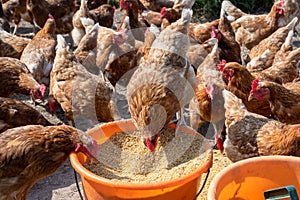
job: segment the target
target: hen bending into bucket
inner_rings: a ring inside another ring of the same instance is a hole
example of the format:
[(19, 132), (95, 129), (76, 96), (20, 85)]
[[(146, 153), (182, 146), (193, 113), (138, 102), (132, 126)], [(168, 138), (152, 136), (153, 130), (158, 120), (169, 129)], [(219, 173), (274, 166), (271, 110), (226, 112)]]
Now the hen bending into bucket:
[(143, 141), (147, 147), (151, 152), (155, 151), (159, 135), (163, 128), (168, 125), (174, 115), (187, 104), (193, 98), (193, 90), (196, 80), (195, 74), (193, 69), (189, 64), (186, 57), (186, 53), (189, 47), (189, 39), (187, 35), (187, 29), (192, 16), (192, 9), (184, 9), (182, 12), (182, 17), (162, 31), (153, 43), (148, 56), (138, 67), (131, 79), (127, 88), (127, 96), (129, 104), (129, 109), (132, 117), (138, 128), (141, 132)]
[(16, 128), (10, 129), (0, 134), (0, 199), (10, 200), (12, 199), (25, 200), (29, 190), (38, 180), (50, 175), (54, 173), (65, 161), (72, 151), (85, 153), (84, 154), (92, 161), (98, 150), (98, 145), (92, 138), (85, 133), (67, 125), (42, 127), (41, 125), (29, 125)]

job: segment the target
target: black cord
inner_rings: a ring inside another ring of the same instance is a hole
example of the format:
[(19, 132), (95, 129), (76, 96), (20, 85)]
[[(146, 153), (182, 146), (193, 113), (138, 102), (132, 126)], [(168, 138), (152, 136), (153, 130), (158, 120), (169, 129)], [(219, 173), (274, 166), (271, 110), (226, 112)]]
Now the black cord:
[(199, 191), (196, 195), (194, 200), (196, 200), (198, 196), (199, 196), (202, 191), (203, 190), (208, 178), (210, 171), (210, 169), (208, 169), (205, 179), (202, 185), (200, 190)]
[(84, 199), (80, 190), (80, 189), (77, 177), (77, 171), (76, 173), (75, 169), (73, 169), (74, 171), (74, 175), (77, 189), (81, 200), (85, 200)]

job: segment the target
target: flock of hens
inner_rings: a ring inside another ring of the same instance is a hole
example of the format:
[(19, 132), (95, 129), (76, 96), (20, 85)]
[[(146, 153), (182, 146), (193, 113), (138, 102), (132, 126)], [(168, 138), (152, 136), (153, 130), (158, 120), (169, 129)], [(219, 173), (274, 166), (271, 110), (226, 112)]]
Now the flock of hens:
[[(0, 170), (0, 200), (25, 199), (29, 190), (38, 180), (55, 172), (64, 162), (71, 151), (79, 151), (85, 153), (90, 159), (94, 159), (98, 148), (96, 142), (84, 132), (98, 123), (122, 119), (116, 105), (116, 85), (121, 81), (126, 82), (128, 106), (131, 117), (141, 133), (141, 139), (151, 152), (155, 151), (156, 143), (162, 129), (177, 117), (177, 125), (186, 125), (183, 117), (184, 107), (189, 104), (190, 126), (197, 130), (209, 121), (213, 126), (215, 131), (215, 147), (225, 152), (228, 158), (234, 162), (255, 156), (270, 155), (300, 156), (300, 80), (299, 71), (300, 49), (293, 46), (293, 41), (300, 14), (300, 2), (296, 0), (276, 0), (269, 13), (258, 15), (244, 13), (227, 0), (223, 0), (219, 19), (206, 23), (192, 22), (194, 0), (120, 0), (120, 9), (124, 15), (118, 27), (114, 23), (115, 7), (109, 6), (108, 1), (86, 0), (79, 2), (72, 0), (2, 0), (0, 11)], [(32, 107), (20, 101), (10, 98), (14, 93), (29, 95), (33, 103), (38, 104), (46, 101), (50, 111), (53, 115), (60, 106), (69, 125), (52, 124), (40, 113)], [(33, 38), (18, 37), (18, 25), (22, 19), (35, 26)], [(69, 46), (62, 34), (70, 34), (72, 41)], [(10, 24), (15, 24), (14, 31), (10, 34)]]

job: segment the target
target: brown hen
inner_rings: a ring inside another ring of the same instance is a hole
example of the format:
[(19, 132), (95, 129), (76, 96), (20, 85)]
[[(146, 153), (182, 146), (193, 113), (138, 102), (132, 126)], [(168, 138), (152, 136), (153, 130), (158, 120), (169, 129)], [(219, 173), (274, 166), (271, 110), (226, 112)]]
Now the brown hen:
[(222, 68), (221, 72), (224, 78), (226, 78), (228, 82), (227, 86), (228, 90), (238, 97), (238, 98), (242, 99), (243, 103), (246, 107), (248, 111), (252, 112), (268, 117), (270, 117), (271, 113), (272, 113), (267, 100), (261, 101), (254, 99), (250, 101), (248, 101), (248, 97), (250, 93), (251, 89), (252, 82), (255, 78), (245, 67), (237, 63), (233, 62), (229, 63), (227, 63), (223, 69)]
[(289, 85), (289, 89), (279, 84), (273, 82), (265, 81), (254, 80), (252, 85), (252, 89), (249, 96), (249, 99), (265, 100), (266, 98), (270, 104), (271, 111), (278, 120), (284, 123), (291, 124), (300, 124), (300, 82), (293, 83), (294, 86)]
[(147, 27), (145, 23), (139, 19), (139, 14), (138, 9), (139, 7), (138, 0), (121, 0), (120, 3), (120, 8), (121, 10), (125, 10), (125, 13), (123, 18), (118, 28), (119, 32), (120, 30), (120, 29), (123, 25), (126, 16), (130, 17), (129, 18), (129, 23), (131, 28), (132, 33), (136, 40), (143, 41), (144, 41), (144, 34), (146, 30)]
[(116, 107), (114, 99), (114, 87), (102, 77), (89, 73), (84, 66), (78, 62), (72, 52), (68, 48), (64, 39), (61, 35), (57, 35), (58, 43), (53, 68), (51, 72), (50, 92), (48, 96), (52, 96), (56, 101), (50, 98), (49, 103), (50, 110), (53, 114), (55, 111), (55, 104), (59, 103), (64, 111), (66, 117), (72, 124), (81, 129), (85, 130), (92, 127), (100, 121), (112, 121), (115, 119), (119, 119), (119, 114)]
[(10, 26), (8, 21), (5, 15), (4, 14), (2, 4), (2, 2), (0, 2), (0, 28), (1, 28), (6, 31), (9, 32), (10, 32)]
[(199, 66), (211, 52), (216, 43), (218, 43), (218, 40), (214, 38), (212, 38), (208, 40), (201, 44), (195, 44), (190, 46), (188, 51), (187, 53), (187, 57), (190, 63), (196, 70), (197, 72), (197, 69)]
[(55, 20), (56, 24), (55, 34), (56, 33), (61, 33), (59, 34), (68, 33), (73, 29), (72, 20), (72, 18), (74, 14), (78, 9), (78, 8), (75, 4), (75, 0), (28, 0), (27, 3), (27, 8), (30, 13), (32, 13), (34, 20), (39, 27), (43, 27), (46, 22), (48, 18), (48, 14), (54, 15), (53, 16)]
[(255, 46), (253, 47), (249, 53), (249, 57), (251, 60), (256, 57), (262, 55), (269, 48), (269, 52), (266, 61), (265, 59), (264, 67), (265, 69), (271, 67), (275, 56), (275, 55), (281, 48), (284, 43), (290, 32), (291, 32), (292, 35), (294, 31), (294, 28), (298, 20), (297, 18), (294, 18), (288, 25), (281, 28), (280, 28), (273, 33), (269, 36), (261, 41)]
[(90, 72), (94, 74), (99, 74), (99, 69), (96, 64), (96, 57), (97, 37), (99, 28), (99, 24), (95, 24), (90, 30), (88, 30), (81, 40), (74, 52), (74, 54), (77, 60)]
[(29, 190), (39, 180), (54, 173), (66, 160), (72, 151), (81, 152), (88, 156), (89, 159), (95, 159), (96, 154), (98, 149), (97, 144), (92, 138), (85, 133), (69, 126), (52, 126), (44, 127), (40, 125), (29, 125), (7, 130), (0, 134), (0, 193), (1, 199), (9, 200), (12, 199), (25, 200)]
[(44, 85), (40, 85), (33, 77), (31, 73), (29, 71), (25, 64), (18, 60), (18, 59), (6, 57), (0, 57), (0, 85), (1, 83), (0, 92), (0, 96), (3, 97), (9, 97), (15, 93), (21, 94), (28, 95), (30, 94), (33, 100), (38, 99), (44, 99), (44, 95), (46, 88)]
[(232, 22), (231, 24), (235, 33), (236, 39), (236, 40), (240, 45), (249, 49), (251, 49), (261, 41), (270, 35), (275, 31), (276, 31), (279, 26), (279, 17), (284, 14), (284, 1), (279, 1), (281, 2), (275, 2), (271, 9), (271, 10), (268, 14), (260, 15), (245, 15)]
[(220, 49), (220, 60), (225, 60), (228, 62), (236, 62), (241, 63), (241, 50), (240, 45), (236, 42), (235, 38), (235, 34), (223, 8), (221, 8), (220, 18), (219, 20), (218, 29), (216, 29), (213, 25), (212, 30), (212, 36), (213, 38), (217, 38), (219, 40), (218, 45)]
[[(279, 22), (279, 26), (281, 27), (285, 26), (291, 22), (295, 17), (299, 17), (300, 15), (300, 2), (296, 0), (284, 0), (284, 14), (280, 17)], [(299, 21), (298, 21), (296, 30), (299, 31)], [(283, 1), (281, 0), (276, 0), (279, 1)]]
[(20, 101), (8, 98), (0, 97), (0, 133), (3, 132), (8, 129), (21, 126), (30, 125), (39, 125), (48, 126), (52, 124), (38, 111), (24, 103)]
[(282, 57), (282, 59), (277, 61), (270, 67), (260, 72), (252, 73), (255, 77), (261, 80), (265, 80), (275, 82), (281, 84), (293, 81), (299, 77), (299, 67), (298, 69), (300, 58), (300, 48), (298, 48), (294, 50), (289, 52), (286, 52), (286, 57)]
[[(224, 100), (222, 94), (223, 89), (226, 87), (221, 77), (221, 75), (217, 67), (219, 60), (219, 56), (218, 43), (216, 43), (213, 49), (209, 55), (205, 59), (197, 69), (197, 74), (198, 84), (195, 90), (195, 96), (190, 103), (190, 107), (191, 115), (190, 114), (191, 127), (197, 130), (206, 122), (211, 122), (214, 128), (216, 141), (215, 141), (218, 145), (218, 140), (221, 133), (223, 129), (225, 116), (224, 104)], [(221, 147), (218, 148), (222, 149)]]
[(300, 142), (300, 124), (292, 125), (287, 125), (276, 120), (270, 119), (265, 117), (248, 111), (240, 99), (230, 92), (224, 89), (225, 108), (226, 110), (225, 114), (226, 120), (225, 122), (227, 135), (224, 144), (224, 148), (227, 156), (231, 161), (236, 162), (240, 160), (257, 156), (278, 155), (300, 156), (300, 152), (299, 148)]
[(182, 11), (182, 17), (177, 21), (166, 28), (160, 34), (154, 41), (152, 45), (147, 58), (140, 64), (134, 73), (127, 87), (127, 97), (129, 104), (130, 113), (142, 135), (142, 138), (150, 151), (154, 151), (159, 133), (162, 129), (165, 126), (170, 122), (171, 118), (191, 100), (193, 96), (193, 86), (195, 86), (196, 80), (193, 69), (189, 64), (186, 58), (186, 53), (189, 47), (189, 39), (187, 35), (187, 28), (192, 16), (192, 12), (189, 8)]
[(210, 38), (211, 38), (212, 27), (213, 27), (217, 28), (219, 23), (219, 19), (217, 19), (211, 22), (201, 23), (190, 23), (189, 27), (188, 32), (189, 37), (196, 42), (200, 43), (200, 44), (204, 42)]
[(3, 8), (4, 14), (9, 21), (15, 24), (14, 30), (13, 33), (15, 35), (17, 31), (19, 24), (22, 21), (20, 20), (24, 20), (32, 24), (34, 32), (35, 32), (35, 28), (33, 20), (33, 17), (30, 11), (28, 11), (26, 7), (27, 3), (27, 0), (18, 0), (20, 1), (12, 0), (4, 0), (2, 1), (3, 5)]
[(56, 37), (55, 30), (56, 26), (55, 21), (51, 15), (50, 15), (44, 26), (34, 37), (30, 42), (25, 48), (22, 53), (20, 60), (26, 64), (29, 70), (33, 75), (36, 80), (40, 83), (45, 83), (43, 84), (49, 85), (49, 75), (52, 68), (55, 55)]
[(139, 1), (146, 9), (158, 12), (160, 12), (163, 7), (165, 7), (169, 8), (173, 7), (174, 3), (174, 1), (172, 0), (139, 0)]
[(162, 20), (161, 28), (164, 29), (172, 23), (180, 19), (182, 10), (184, 8), (189, 8), (191, 9), (194, 4), (195, 0), (176, 0), (178, 1), (174, 1), (174, 4), (172, 8), (169, 8), (163, 7), (160, 12)]
[(23, 51), (27, 45), (31, 40), (32, 39), (17, 36), (10, 33), (0, 28), (0, 57), (5, 57), (20, 58)]
[(85, 28), (82, 23), (81, 20), (81, 18), (88, 18), (89, 16), (89, 10), (87, 6), (87, 0), (81, 0), (80, 7), (75, 13), (72, 18), (72, 22), (73, 28), (71, 32), (72, 42), (73, 40), (73, 46), (77, 47), (80, 41), (85, 34)]
[(115, 7), (112, 6), (108, 4), (104, 4), (92, 10), (90, 10), (89, 14), (90, 18), (94, 20), (96, 22), (94, 23), (99, 23), (100, 26), (104, 26), (105, 27), (110, 28), (113, 26), (113, 22), (115, 10)]

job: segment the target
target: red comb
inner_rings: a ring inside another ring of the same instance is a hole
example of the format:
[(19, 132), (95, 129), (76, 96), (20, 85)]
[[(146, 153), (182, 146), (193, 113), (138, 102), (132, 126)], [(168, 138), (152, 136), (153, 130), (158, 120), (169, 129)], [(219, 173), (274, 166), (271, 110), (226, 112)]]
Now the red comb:
[(150, 152), (154, 152), (155, 151), (155, 147), (148, 138), (145, 140), (147, 146), (150, 151)]
[(53, 14), (52, 16), (49, 12), (48, 16), (50, 19), (54, 19)]
[(123, 39), (125, 36), (125, 31), (122, 27), (121, 29), (120, 27), (119, 32), (121, 35)]
[(41, 84), (39, 90), (42, 94), (43, 96), (47, 88), (44, 84)]
[(161, 16), (165, 15), (166, 9), (166, 7), (163, 7), (161, 10), (160, 14)]
[(120, 0), (120, 7), (121, 9), (124, 5), (125, 0)]
[(284, 0), (280, 0), (281, 7), (282, 6), (284, 6), (285, 2)]
[(223, 59), (223, 61), (222, 59), (218, 65), (218, 68), (221, 73), (222, 73), (227, 62), (225, 62), (227, 61)]
[(298, 132), (300, 132), (300, 126), (298, 129)]
[(275, 7), (277, 13), (281, 15), (285, 14), (284, 13), (284, 4), (285, 4), (284, 0), (280, 0), (280, 1)]
[(259, 80), (258, 79), (254, 79), (256, 80), (253, 80), (252, 85), (252, 89), (250, 93), (251, 94), (253, 94), (259, 84)]
[(212, 30), (211, 37), (213, 38), (217, 38), (217, 36), (216, 27), (214, 26), (212, 26)]

